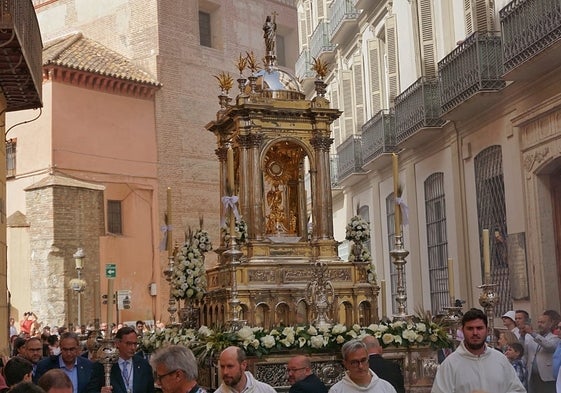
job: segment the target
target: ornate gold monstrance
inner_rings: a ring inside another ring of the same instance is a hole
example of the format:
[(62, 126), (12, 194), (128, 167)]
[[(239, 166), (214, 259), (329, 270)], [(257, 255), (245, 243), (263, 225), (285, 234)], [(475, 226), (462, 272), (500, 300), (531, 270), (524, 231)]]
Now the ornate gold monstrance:
[[(202, 323), (209, 325), (229, 321), (232, 307), (240, 307), (241, 318), (251, 325), (271, 326), (281, 324), (288, 325), (320, 319), (348, 324), (359, 323), (368, 324), (376, 317), (375, 296), (371, 286), (366, 283), (365, 265), (340, 260), (333, 234), (330, 162), (331, 124), (342, 112), (332, 107), (324, 96), (326, 86), (320, 77), (315, 81), (317, 96), (307, 101), (295, 77), (276, 66), (274, 38), (276, 26), (275, 18), (269, 17), (263, 27), (266, 53), (262, 70), (258, 66), (252, 53), (241, 54), (235, 63), (240, 75), (237, 80), (239, 93), (232, 99), (227, 94), (233, 80), (223, 73), (217, 77), (222, 91), (217, 118), (205, 127), (217, 137), (217, 155), (220, 161), (220, 192), (222, 196), (237, 196), (239, 213), (247, 224), (247, 238), (244, 244), (222, 242), (218, 267), (208, 271), (209, 292), (202, 309)], [(322, 280), (334, 291), (328, 303), (321, 305), (321, 313), (306, 292), (310, 282), (317, 280), (319, 267)], [(244, 254), (239, 260), (232, 260), (233, 248)], [(231, 213), (222, 205), (223, 217)]]

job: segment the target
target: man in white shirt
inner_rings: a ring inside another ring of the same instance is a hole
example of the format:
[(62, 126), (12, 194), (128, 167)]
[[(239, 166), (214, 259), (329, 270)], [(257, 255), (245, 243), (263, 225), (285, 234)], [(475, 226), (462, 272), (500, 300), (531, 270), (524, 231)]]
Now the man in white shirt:
[(486, 314), (478, 309), (471, 309), (462, 316), (462, 331), (465, 337), (456, 350), (446, 358), (438, 368), (432, 388), (431, 393), (470, 393), (477, 391), (492, 393), (525, 393), (526, 391), (516, 374), (514, 368), (504, 354), (484, 344), (488, 333), (488, 320)]
[(396, 393), (395, 388), (388, 382), (378, 377), (369, 367), (369, 354), (366, 346), (361, 340), (352, 340), (345, 343), (342, 348), (343, 365), (347, 370), (342, 380), (333, 385), (328, 393), (358, 393), (362, 392), (371, 393)]
[(216, 393), (276, 393), (275, 389), (269, 385), (255, 379), (251, 372), (246, 371), (247, 365), (246, 354), (241, 348), (234, 346), (230, 346), (222, 351), (219, 358), (219, 363), (222, 380), (223, 382), (215, 392)]

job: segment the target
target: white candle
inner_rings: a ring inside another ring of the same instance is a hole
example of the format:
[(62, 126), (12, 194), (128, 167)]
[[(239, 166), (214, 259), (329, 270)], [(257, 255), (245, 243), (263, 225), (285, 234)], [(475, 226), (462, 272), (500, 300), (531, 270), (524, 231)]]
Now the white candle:
[(381, 296), (382, 314), (382, 318), (387, 316), (386, 303), (386, 281), (381, 279), (380, 284), (381, 290), (380, 288)]
[(172, 210), (171, 193), (171, 189), (169, 186), (167, 189), (167, 219), (166, 226), (167, 236), (166, 241), (167, 239), (167, 244), (166, 244), (168, 252), (168, 256), (171, 257), (173, 256), (172, 235), (171, 225), (172, 223)]
[(451, 300), (452, 304), (454, 301), (455, 297), (454, 276), (453, 263), (453, 259), (449, 258), (448, 261), (448, 279), (449, 293)]
[(489, 230), (484, 228), (483, 233), (483, 246), (484, 268), (484, 282), (489, 284), (488, 280), (490, 279), (490, 251), (489, 234)]
[(395, 230), (395, 236), (401, 236), (401, 210), (400, 205), (397, 204), (397, 200), (399, 191), (399, 181), (398, 160), (398, 156), (396, 153), (392, 153), (392, 159), (393, 181), (394, 188), (395, 210), (394, 216)]
[[(235, 193), (234, 186), (235, 179), (234, 168), (234, 153), (230, 144), (227, 151), (227, 191), (232, 197)], [(235, 218), (233, 209), (231, 207), (229, 217), (229, 224), (230, 236), (233, 237), (235, 236)]]
[(235, 178), (234, 171), (234, 157), (233, 150), (231, 146), (229, 146), (227, 152), (227, 185), (229, 188), (229, 190), (226, 190), (231, 194), (229, 195), (234, 195), (234, 176)]

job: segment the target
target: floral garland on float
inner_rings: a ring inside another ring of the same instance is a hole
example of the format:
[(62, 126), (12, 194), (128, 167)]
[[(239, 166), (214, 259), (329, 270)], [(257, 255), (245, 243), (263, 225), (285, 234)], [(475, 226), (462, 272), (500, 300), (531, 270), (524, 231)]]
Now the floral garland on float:
[(332, 326), (317, 327), (312, 325), (290, 326), (282, 326), (268, 330), (261, 327), (253, 327), (245, 326), (236, 331), (219, 328), (210, 328), (202, 325), (199, 329), (188, 329), (180, 327), (173, 327), (145, 334), (142, 338), (141, 343), (142, 350), (149, 353), (167, 345), (178, 344), (190, 347), (202, 365), (217, 356), (225, 348), (232, 345), (242, 347), (249, 356), (259, 356), (296, 350), (303, 353), (331, 353), (340, 351), (341, 346), (346, 342), (355, 339), (361, 339), (368, 334), (377, 337), (384, 348), (416, 348), (429, 347), (433, 349), (452, 348), (453, 344), (445, 326), (433, 322), (428, 314), (409, 321), (386, 322), (362, 327), (356, 324), (350, 327), (339, 324)]
[(349, 222), (346, 226), (346, 240), (352, 241), (353, 243), (349, 257), (349, 261), (354, 262), (368, 262), (372, 260), (371, 255), (368, 249), (364, 247), (364, 243), (370, 240), (370, 224), (359, 215), (357, 214), (351, 218)]

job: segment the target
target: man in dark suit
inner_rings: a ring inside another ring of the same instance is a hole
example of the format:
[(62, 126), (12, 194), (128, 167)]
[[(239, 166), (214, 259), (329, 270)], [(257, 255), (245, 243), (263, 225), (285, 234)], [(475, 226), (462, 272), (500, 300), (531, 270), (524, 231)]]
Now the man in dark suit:
[(382, 348), (377, 338), (370, 336), (365, 336), (362, 341), (366, 345), (369, 355), (369, 368), (379, 377), (389, 382), (395, 389), (399, 393), (405, 393), (404, 382), (404, 378), (399, 364), (382, 357)]
[(149, 363), (141, 356), (136, 354), (138, 343), (138, 336), (134, 328), (126, 326), (119, 329), (115, 336), (115, 344), (119, 352), (119, 358), (117, 363), (113, 364), (110, 375), (110, 387), (104, 386), (104, 372), (103, 367), (100, 363), (96, 363), (95, 370), (95, 378), (97, 386), (97, 391), (103, 393), (155, 393), (153, 371)]
[(328, 389), (324, 384), (311, 370), (311, 362), (309, 357), (301, 355), (299, 355), (290, 359), (287, 365), (288, 381), (291, 385), (289, 393), (327, 393)]
[(37, 365), (34, 380), (35, 384), (42, 375), (51, 369), (62, 369), (69, 377), (72, 382), (74, 393), (87, 393), (96, 392), (92, 377), (93, 373), (93, 363), (87, 359), (79, 356), (81, 348), (78, 336), (72, 332), (64, 332), (60, 338), (60, 344), (61, 354), (54, 356), (50, 356), (41, 360)]

